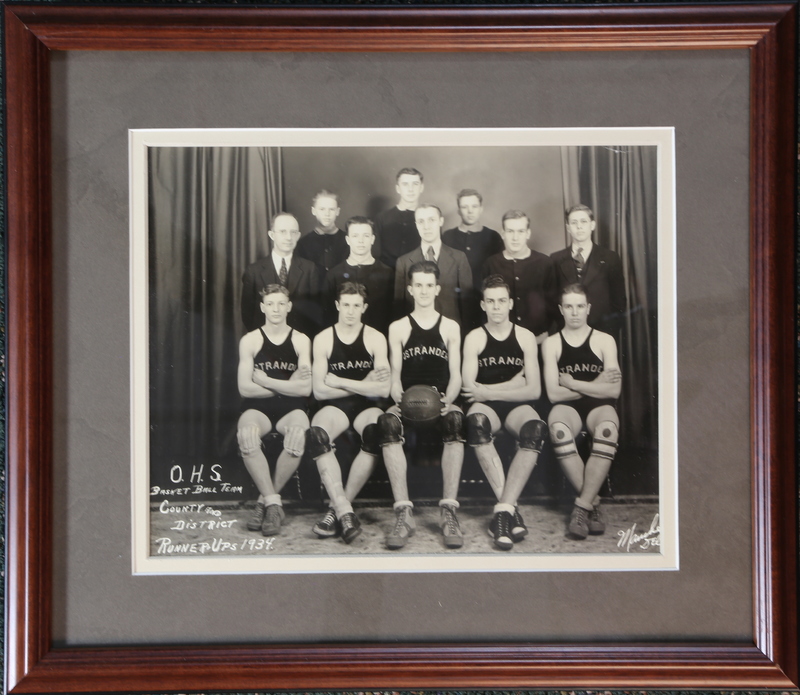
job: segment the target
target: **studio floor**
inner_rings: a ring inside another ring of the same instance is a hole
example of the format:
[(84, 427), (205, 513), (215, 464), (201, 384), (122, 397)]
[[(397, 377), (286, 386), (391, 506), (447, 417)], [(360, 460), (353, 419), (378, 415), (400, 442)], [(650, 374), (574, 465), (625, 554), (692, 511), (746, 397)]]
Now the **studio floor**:
[(547, 501), (520, 504), (520, 510), (529, 529), (529, 535), (509, 552), (495, 547), (488, 533), (492, 510), (491, 503), (463, 502), (459, 511), (459, 518), (464, 537), (464, 547), (454, 550), (445, 548), (439, 525), (439, 509), (435, 501), (415, 506), (416, 532), (403, 549), (391, 551), (385, 548), (385, 536), (395, 517), (388, 503), (359, 502), (354, 507), (362, 525), (362, 532), (349, 546), (339, 538), (320, 539), (312, 531), (312, 527), (324, 514), (325, 508), (287, 501), (283, 504), (286, 515), (280, 534), (271, 539), (245, 529), (253, 504), (235, 505), (214, 502), (183, 504), (173, 501), (151, 505), (150, 523), (151, 555), (156, 556), (180, 556), (211, 552), (215, 555), (262, 555), (266, 553), (300, 555), (360, 555), (396, 553), (463, 553), (467, 554), (546, 553), (659, 553), (658, 503), (654, 501), (612, 502), (603, 505), (607, 523), (606, 533), (577, 540), (567, 535), (567, 524), (570, 507)]

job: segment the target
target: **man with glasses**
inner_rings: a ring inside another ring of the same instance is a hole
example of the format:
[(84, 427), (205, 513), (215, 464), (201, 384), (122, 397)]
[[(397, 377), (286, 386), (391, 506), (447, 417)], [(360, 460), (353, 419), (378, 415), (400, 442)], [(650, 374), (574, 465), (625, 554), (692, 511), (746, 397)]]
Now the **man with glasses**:
[(322, 308), (319, 296), (319, 281), (316, 267), (314, 263), (295, 254), (295, 250), (300, 237), (299, 225), (295, 216), (284, 211), (274, 215), (268, 235), (272, 243), (272, 251), (269, 256), (258, 260), (247, 268), (242, 279), (241, 317), (246, 332), (254, 331), (263, 325), (263, 313), (260, 308), (260, 292), (266, 286), (276, 284), (287, 288), (293, 309), (288, 319), (288, 325), (312, 338), (320, 330), (322, 323)]

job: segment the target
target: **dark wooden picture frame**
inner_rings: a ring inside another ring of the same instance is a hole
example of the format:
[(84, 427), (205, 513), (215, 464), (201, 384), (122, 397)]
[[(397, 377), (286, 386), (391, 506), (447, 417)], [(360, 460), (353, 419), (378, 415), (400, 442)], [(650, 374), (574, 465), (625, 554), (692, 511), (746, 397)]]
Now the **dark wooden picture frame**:
[[(794, 257), (784, 249), (792, 245), (794, 217), (795, 66), (797, 4), (587, 8), (196, 8), (114, 8), (5, 5), (8, 286), (8, 522), (6, 684), (10, 692), (57, 692), (232, 689), (495, 688), (790, 688), (798, 686), (796, 563), (795, 411), (794, 373)], [(52, 262), (49, 61), (54, 50), (351, 51), (427, 51), (434, 43), (438, 51), (680, 50), (747, 49), (750, 55), (751, 105), (750, 297), (753, 561), (753, 643), (559, 644), (363, 644), (55, 649), (51, 646), (52, 564), (52, 386), (53, 334), (50, 304)]]

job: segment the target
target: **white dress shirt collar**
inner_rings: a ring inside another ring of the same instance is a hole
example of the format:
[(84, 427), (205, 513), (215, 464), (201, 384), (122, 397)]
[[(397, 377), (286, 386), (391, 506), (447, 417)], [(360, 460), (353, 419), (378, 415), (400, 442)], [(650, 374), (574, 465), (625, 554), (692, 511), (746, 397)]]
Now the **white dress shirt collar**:
[(271, 254), (272, 260), (277, 274), (280, 274), (281, 265), (281, 261), (285, 260), (287, 271), (291, 268), (292, 255), (284, 257), (279, 255), (273, 250)]
[(587, 261), (591, 253), (593, 246), (592, 240), (587, 240), (586, 242), (578, 244), (573, 241), (571, 248), (571, 256), (574, 258), (579, 248), (582, 249), (581, 254), (583, 257), (585, 262)]
[(427, 260), (428, 247), (432, 247), (433, 249), (435, 260), (438, 261), (439, 259), (442, 243), (441, 238), (432, 244), (428, 244), (427, 242), (423, 242), (421, 246), (423, 258)]

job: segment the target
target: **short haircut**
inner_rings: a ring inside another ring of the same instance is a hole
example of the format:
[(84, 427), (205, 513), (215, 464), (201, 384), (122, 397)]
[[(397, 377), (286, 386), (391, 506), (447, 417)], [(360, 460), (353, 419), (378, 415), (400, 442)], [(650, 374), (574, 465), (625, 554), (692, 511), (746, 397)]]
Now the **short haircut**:
[(516, 219), (526, 219), (527, 227), (530, 228), (530, 219), (528, 215), (523, 211), (516, 209), (509, 210), (502, 216), (501, 225), (504, 226), (504, 224), (507, 220)]
[(423, 209), (434, 209), (438, 211), (439, 217), (443, 217), (441, 209), (436, 205), (429, 203), (422, 203), (417, 206), (415, 213), (416, 216), (416, 211)]
[(284, 295), (289, 299), (289, 292), (287, 288), (280, 284), (274, 283), (268, 285), (260, 290), (258, 294), (260, 295), (262, 302), (267, 295), (279, 293)]
[(349, 229), (351, 225), (358, 224), (364, 224), (369, 225), (374, 234), (374, 222), (370, 219), (366, 217), (362, 216), (352, 216), (347, 220), (345, 224), (345, 228), (346, 234), (349, 233)]
[(269, 228), (271, 232), (274, 228), (275, 222), (279, 217), (284, 216), (291, 217), (297, 222), (299, 227), (299, 222), (296, 217), (296, 216), (288, 212), (282, 211), (273, 215), (270, 222), (270, 226)]
[(589, 217), (591, 221), (595, 220), (594, 214), (591, 208), (583, 204), (576, 204), (567, 209), (565, 215), (565, 220), (569, 223), (569, 218), (572, 213), (582, 211), (587, 212)]
[(465, 197), (471, 197), (473, 196), (478, 198), (480, 205), (483, 201), (482, 196), (477, 190), (473, 189), (462, 189), (457, 195), (457, 205), (460, 205), (460, 200)]
[(396, 175), (396, 182), (399, 182), (400, 177), (403, 175), (419, 176), (420, 182), (424, 182), (423, 174), (418, 170), (414, 168), (409, 167), (405, 167), (398, 171)]
[(586, 296), (588, 302), (588, 296), (585, 288), (583, 284), (577, 283), (571, 283), (573, 284), (566, 285), (561, 291), (559, 299), (561, 304), (563, 297), (568, 294), (580, 294)]
[(510, 287), (502, 276), (498, 274), (494, 274), (487, 276), (483, 281), (481, 290), (484, 295), (487, 289), (501, 288), (505, 288), (510, 296), (511, 294)]
[(312, 200), (312, 205), (316, 206), (318, 199), (322, 197), (328, 197), (333, 199), (339, 208), (339, 198), (338, 194), (333, 193), (325, 189), (322, 189), (315, 194)]
[(410, 285), (411, 283), (413, 274), (417, 273), (432, 274), (435, 276), (437, 285), (440, 277), (440, 271), (438, 266), (434, 261), (422, 260), (424, 261), (419, 261), (412, 264), (408, 271), (408, 280)]
[(366, 304), (368, 297), (368, 293), (365, 285), (356, 282), (348, 281), (340, 285), (337, 291), (337, 300), (341, 298), (344, 295), (358, 295), (362, 297)]

